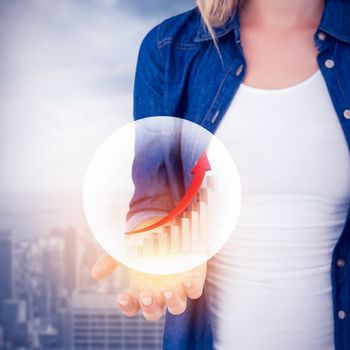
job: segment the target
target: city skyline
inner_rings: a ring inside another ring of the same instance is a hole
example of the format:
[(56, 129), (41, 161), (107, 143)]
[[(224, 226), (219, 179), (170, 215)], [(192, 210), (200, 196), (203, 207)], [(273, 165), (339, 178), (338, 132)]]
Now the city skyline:
[(123, 268), (101, 281), (94, 281), (90, 275), (91, 266), (102, 252), (90, 235), (71, 226), (67, 228), (56, 227), (43, 236), (38, 236), (33, 240), (17, 239), (9, 230), (0, 232), (0, 349), (34, 349), (38, 350), (51, 349), (123, 349), (127, 350), (156, 349), (161, 348), (163, 322), (151, 323), (143, 318), (142, 313), (132, 318), (124, 316), (116, 307), (116, 294), (128, 287), (129, 277), (127, 269)]

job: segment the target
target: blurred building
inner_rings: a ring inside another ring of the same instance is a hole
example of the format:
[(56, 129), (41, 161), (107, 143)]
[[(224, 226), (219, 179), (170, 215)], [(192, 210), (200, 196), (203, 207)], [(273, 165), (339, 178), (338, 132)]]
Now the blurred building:
[(4, 332), (3, 328), (0, 327), (0, 349), (3, 349), (5, 344), (4, 343)]
[(50, 325), (46, 326), (48, 327), (43, 328), (37, 332), (37, 338), (39, 342), (39, 347), (42, 349), (56, 349), (60, 348), (58, 330)]
[(12, 258), (13, 251), (13, 247), (12, 236), (11, 231), (0, 231), (0, 311), (1, 309), (1, 305), (3, 301), (12, 297), (13, 287), (13, 256)]
[(31, 331), (29, 323), (27, 321), (26, 309), (26, 305), (25, 301), (21, 300), (13, 300), (9, 299), (2, 302), (2, 317), (3, 325), (2, 325), (4, 333), (3, 338), (5, 346), (12, 349), (21, 348), (27, 348), (30, 344), (30, 335)]
[(161, 350), (163, 321), (153, 322), (146, 321), (141, 314), (130, 318), (121, 314), (116, 306), (116, 296), (119, 291), (126, 289), (129, 283), (129, 274), (127, 269), (122, 267), (110, 276), (98, 282), (91, 278), (90, 271), (93, 264), (102, 253), (102, 251), (87, 231), (71, 228), (55, 228), (43, 235), (30, 240), (18, 239), (8, 231), (0, 232), (0, 302), (1, 306), (0, 331), (0, 349), (23, 350), (37, 350), (56, 349), (60, 350), (81, 349), (112, 349), (125, 350), (148, 349)]
[(155, 322), (151, 322), (147, 321), (140, 315), (133, 317), (126, 317), (121, 314), (116, 307), (116, 294), (94, 293), (77, 293), (73, 295), (72, 312), (72, 349), (89, 349), (93, 350), (102, 349), (135, 350), (150, 349), (161, 349), (162, 339), (163, 321)]

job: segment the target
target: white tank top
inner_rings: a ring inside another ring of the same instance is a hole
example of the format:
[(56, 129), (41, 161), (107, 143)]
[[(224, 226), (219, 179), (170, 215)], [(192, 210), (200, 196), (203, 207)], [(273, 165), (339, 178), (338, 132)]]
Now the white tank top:
[(345, 138), (321, 73), (319, 69), (311, 77), (292, 87), (270, 90), (260, 89), (241, 84), (216, 134), (224, 143), (232, 154), (240, 174), (242, 186), (242, 206), (238, 223), (228, 243), (208, 264), (207, 288), (213, 328), (215, 349), (230, 350), (334, 350), (331, 277), (330, 273), (332, 252), (344, 226), (348, 207), (350, 203), (350, 158)]

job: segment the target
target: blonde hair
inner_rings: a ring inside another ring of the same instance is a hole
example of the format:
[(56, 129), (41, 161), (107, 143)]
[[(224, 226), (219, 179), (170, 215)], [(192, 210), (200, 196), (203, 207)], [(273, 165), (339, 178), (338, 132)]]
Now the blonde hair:
[(241, 4), (244, 0), (195, 0), (197, 6), (202, 16), (202, 18), (207, 28), (216, 45), (216, 41), (215, 34), (213, 28), (216, 27), (220, 27), (224, 25), (231, 15)]

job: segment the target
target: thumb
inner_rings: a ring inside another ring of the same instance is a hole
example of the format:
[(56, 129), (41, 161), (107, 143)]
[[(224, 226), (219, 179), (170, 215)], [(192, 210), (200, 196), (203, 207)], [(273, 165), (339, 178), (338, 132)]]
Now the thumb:
[(119, 265), (120, 267), (120, 263), (115, 260), (109, 255), (106, 254), (99, 259), (92, 268), (91, 271), (91, 275), (93, 279), (99, 280), (104, 278), (111, 274)]

